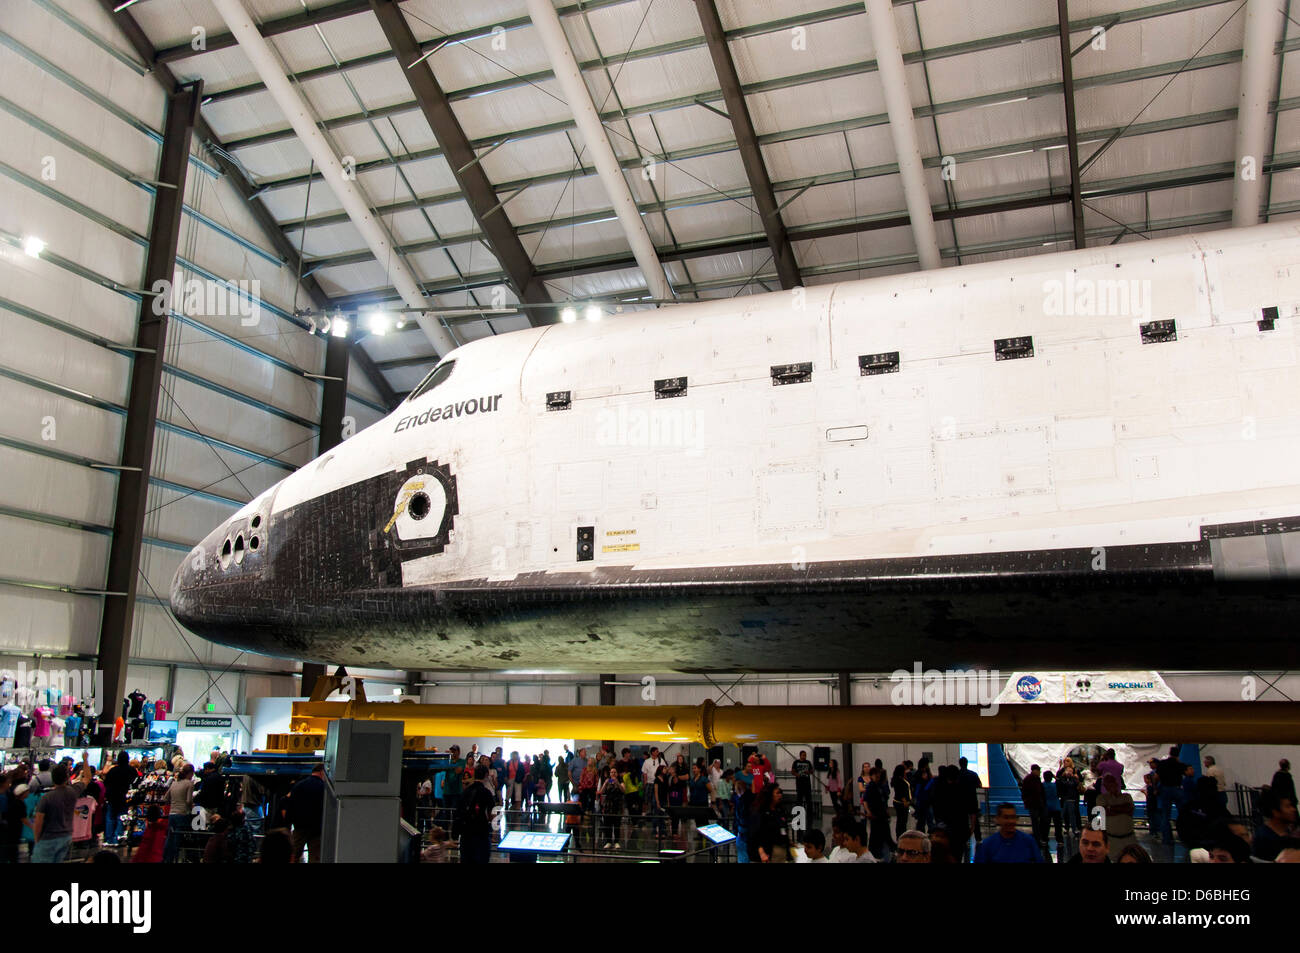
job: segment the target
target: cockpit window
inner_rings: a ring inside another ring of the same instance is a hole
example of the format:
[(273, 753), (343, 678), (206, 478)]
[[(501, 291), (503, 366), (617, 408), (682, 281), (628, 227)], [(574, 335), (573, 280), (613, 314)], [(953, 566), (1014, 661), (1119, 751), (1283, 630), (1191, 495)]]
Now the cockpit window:
[(408, 402), (412, 402), (448, 379), (452, 372), (456, 362), (454, 360), (440, 364), (432, 371), (425, 378), (411, 393), (408, 398)]

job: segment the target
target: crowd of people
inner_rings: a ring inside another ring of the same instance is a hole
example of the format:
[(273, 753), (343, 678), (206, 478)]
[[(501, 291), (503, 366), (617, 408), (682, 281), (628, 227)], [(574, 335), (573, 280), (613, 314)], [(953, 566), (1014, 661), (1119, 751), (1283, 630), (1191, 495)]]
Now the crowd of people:
[(0, 775), (0, 863), (16, 863), (25, 858), (32, 863), (60, 863), (69, 860), (73, 846), (84, 847), (88, 860), (101, 862), (168, 863), (177, 861), (190, 831), (204, 831), (200, 845), (203, 863), (290, 862), (306, 851), (311, 860), (318, 860), (324, 787), (322, 767), (298, 784), (285, 801), (283, 827), (261, 833), (265, 822), (265, 793), (251, 778), (232, 785), (221, 771), (230, 764), (230, 754), (213, 750), (210, 759), (197, 770), (178, 748), (171, 760), (142, 761), (121, 750), (110, 766), (96, 770), (84, 756), (80, 765), (66, 757), (59, 762), (20, 763)]
[[(552, 762), (549, 750), (535, 756), (471, 751), (463, 761), (458, 748), (441, 787), (426, 786), (423, 802), (452, 820), (450, 839), (460, 843), (462, 862), (487, 862), (495, 811), (517, 811), (522, 821), (539, 821), (539, 807), (553, 796), (572, 806), (564, 821), (580, 849), (587, 832), (595, 833), (594, 849), (617, 849), (630, 827), (678, 836), (687, 813), (673, 808), (705, 808), (695, 819), (717, 821), (734, 830), (739, 862), (1051, 862), (1050, 835), (1054, 834), (1058, 862), (1151, 862), (1151, 853), (1136, 840), (1133, 796), (1124, 789), (1123, 770), (1112, 749), (1088, 765), (1078, 765), (1069, 757), (1046, 773), (1036, 764), (1020, 783), (1025, 819), (1014, 804), (1004, 802), (993, 812), (994, 832), (981, 833), (981, 780), (963, 757), (953, 766), (905, 760), (888, 773), (880, 760), (864, 763), (850, 784), (832, 759), (822, 781), (803, 750), (788, 765), (796, 793), (787, 801), (768, 757), (756, 752), (739, 771), (677, 753), (671, 761), (655, 747), (644, 756), (629, 749), (572, 752), (567, 748)], [(1148, 797), (1150, 830), (1172, 844), (1173, 830), (1197, 862), (1291, 861), (1300, 856), (1293, 782), (1286, 760), (1258, 800), (1263, 823), (1251, 826), (1228, 814), (1222, 771), (1208, 755), (1205, 774), (1198, 779), (1174, 749), (1167, 759), (1151, 761), (1156, 791)], [(813, 782), (821, 781), (831, 804), (830, 852), (823, 832), (792, 824), (792, 807), (813, 805)], [(437, 828), (440, 855), (447, 834)], [(1018, 829), (1026, 818), (1030, 832)]]

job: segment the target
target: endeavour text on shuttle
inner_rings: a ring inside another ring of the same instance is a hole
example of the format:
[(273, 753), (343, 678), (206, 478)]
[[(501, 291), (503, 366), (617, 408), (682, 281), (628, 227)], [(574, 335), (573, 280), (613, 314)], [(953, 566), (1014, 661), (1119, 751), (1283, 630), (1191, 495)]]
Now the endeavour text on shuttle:
[(487, 413), (497, 411), (502, 394), (456, 402), (440, 408), (432, 408), (420, 414), (401, 418), (394, 429), (394, 434), (409, 428), (455, 417), (472, 415), (479, 412)]

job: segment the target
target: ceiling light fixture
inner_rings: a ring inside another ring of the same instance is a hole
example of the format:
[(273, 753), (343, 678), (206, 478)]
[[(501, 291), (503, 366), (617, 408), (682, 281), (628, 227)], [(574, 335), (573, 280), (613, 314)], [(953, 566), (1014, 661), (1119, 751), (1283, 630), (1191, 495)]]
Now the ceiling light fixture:
[(590, 322), (597, 322), (604, 316), (601, 308), (593, 304), (587, 306), (585, 313), (586, 320)]
[(48, 245), (45, 241), (35, 236), (25, 236), (22, 241), (22, 246), (24, 253), (33, 258), (39, 258), (41, 254)]
[(561, 321), (564, 323), (572, 323), (576, 321), (577, 317), (576, 310), (572, 307), (564, 307), (560, 313)]

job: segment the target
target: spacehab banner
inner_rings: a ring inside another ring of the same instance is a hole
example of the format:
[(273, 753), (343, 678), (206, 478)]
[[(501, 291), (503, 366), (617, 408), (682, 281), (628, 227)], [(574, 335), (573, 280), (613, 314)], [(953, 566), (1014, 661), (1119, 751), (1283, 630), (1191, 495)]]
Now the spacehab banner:
[(1096, 702), (1131, 702), (1180, 701), (1158, 673), (1150, 671), (1127, 671), (1105, 672), (1086, 672), (1016, 672), (1011, 675), (998, 698), (998, 704)]
[[(998, 704), (1181, 701), (1157, 673), (1149, 671), (1083, 672), (1040, 672), (1013, 672), (998, 699)], [(1126, 744), (1106, 741), (1104, 725), (1098, 724), (1096, 738), (1080, 738), (1078, 744), (1007, 743), (1004, 747), (1004, 753), (1020, 778), (1028, 774), (1032, 764), (1039, 764), (1042, 768), (1057, 771), (1066, 756), (1081, 749), (1103, 750), (1113, 748), (1122, 767), (1124, 786), (1137, 801), (1145, 797), (1142, 780), (1148, 759), (1162, 755), (1172, 741), (1154, 741), (1144, 744)], [(1090, 785), (1094, 779), (1086, 764), (1079, 765), (1084, 783)]]

